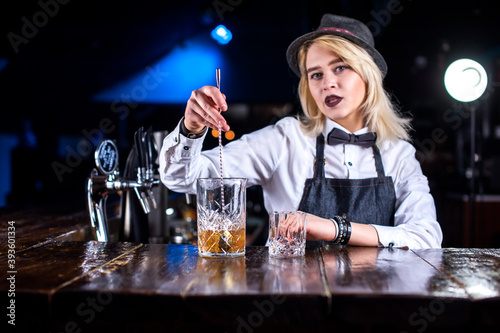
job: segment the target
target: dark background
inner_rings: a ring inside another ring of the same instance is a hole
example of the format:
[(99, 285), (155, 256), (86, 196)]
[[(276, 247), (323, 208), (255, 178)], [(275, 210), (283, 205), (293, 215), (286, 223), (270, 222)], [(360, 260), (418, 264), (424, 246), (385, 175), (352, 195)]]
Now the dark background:
[[(3, 207), (29, 207), (40, 204), (62, 204), (73, 202), (85, 208), (84, 183), (94, 165), (91, 150), (103, 137), (116, 139), (123, 160), (130, 149), (134, 131), (140, 126), (169, 131), (175, 127), (184, 110), (183, 96), (189, 96), (191, 90), (180, 93), (181, 98), (145, 99), (135, 102), (115, 104), (116, 98), (96, 100), (95, 96), (145, 71), (194, 38), (206, 36), (206, 43), (222, 55), (222, 87), (230, 105), (237, 105), (248, 112), (239, 117), (228, 117), (237, 137), (273, 122), (285, 113), (299, 112), (296, 94), (297, 80), (288, 68), (285, 57), (286, 48), (297, 36), (315, 29), (323, 13), (327, 12), (354, 17), (367, 23), (375, 35), (376, 47), (384, 56), (389, 66), (385, 87), (399, 102), (402, 112), (412, 116), (415, 130), (412, 134), (424, 172), (428, 176), (445, 234), (445, 245), (463, 245), (462, 223), (467, 213), (463, 197), (470, 192), (467, 174), (469, 163), (470, 105), (457, 103), (447, 94), (443, 84), (443, 73), (452, 61), (464, 57), (476, 60), (484, 66), (489, 76), (488, 90), (477, 104), (478, 179), (476, 193), (488, 195), (491, 213), (481, 218), (495, 220), (498, 210), (495, 203), (500, 190), (500, 178), (498, 174), (500, 139), (499, 102), (500, 48), (498, 11), (494, 9), (495, 1), (392, 1), (388, 0), (354, 1), (277, 1), (269, 0), (171, 1), (22, 0), (2, 3), (0, 11), (0, 108), (1, 112), (0, 133), (2, 188), (0, 202)], [(228, 45), (219, 45), (208, 37), (212, 29), (221, 22), (233, 32), (233, 39)], [(194, 70), (185, 73), (195, 84), (198, 73)], [(179, 78), (170, 76), (163, 79), (174, 86)], [(206, 147), (217, 144), (214, 138), (207, 138)], [(103, 118), (111, 120), (111, 127), (102, 127)], [(215, 84), (215, 79), (202, 84)]]

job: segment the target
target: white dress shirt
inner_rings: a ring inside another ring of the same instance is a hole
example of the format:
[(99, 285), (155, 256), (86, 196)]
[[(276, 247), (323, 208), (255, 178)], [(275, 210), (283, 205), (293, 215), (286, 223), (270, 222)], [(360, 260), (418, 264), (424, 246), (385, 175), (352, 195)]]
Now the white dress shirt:
[[(313, 165), (316, 153), (316, 138), (304, 135), (296, 118), (286, 117), (275, 124), (243, 136), (239, 139), (228, 143), (223, 148), (223, 167), (224, 177), (248, 178), (247, 186), (262, 185), (265, 209), (269, 212), (276, 210), (297, 210), (302, 197), (306, 179), (314, 177)], [(442, 232), (436, 217), (435, 203), (430, 193), (427, 179), (423, 174), (419, 163), (415, 156), (415, 148), (409, 143), (400, 139), (397, 143), (385, 142), (379, 147), (386, 176), (391, 176), (394, 182), (396, 198), (395, 227), (374, 225), (377, 231), (380, 243), (384, 246), (419, 248), (441, 248)], [(179, 133), (179, 126), (164, 139), (159, 158), (161, 180), (171, 191), (196, 194), (196, 179), (206, 177), (219, 177), (219, 147), (202, 152), (203, 138), (190, 139)], [(350, 144), (329, 145), (325, 144), (325, 178), (359, 179), (377, 177), (373, 149)], [(325, 137), (335, 126), (349, 133), (346, 129), (328, 118), (323, 134)], [(369, 131), (366, 127), (353, 134), (361, 134)], [(352, 221), (369, 224), (371, 221)]]

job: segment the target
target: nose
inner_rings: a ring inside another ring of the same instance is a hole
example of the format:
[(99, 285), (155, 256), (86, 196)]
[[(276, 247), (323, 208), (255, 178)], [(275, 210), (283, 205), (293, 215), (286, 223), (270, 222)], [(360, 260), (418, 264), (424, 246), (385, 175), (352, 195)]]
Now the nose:
[(329, 89), (337, 87), (337, 81), (336, 76), (332, 73), (326, 73), (324, 74), (323, 89), (325, 90), (329, 90)]

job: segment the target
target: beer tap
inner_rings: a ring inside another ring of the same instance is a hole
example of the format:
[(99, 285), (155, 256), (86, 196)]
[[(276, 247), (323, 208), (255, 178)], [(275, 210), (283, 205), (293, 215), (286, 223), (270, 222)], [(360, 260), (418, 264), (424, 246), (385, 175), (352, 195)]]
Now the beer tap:
[(146, 131), (141, 127), (135, 132), (135, 150), (139, 158), (139, 165), (137, 168), (136, 179), (126, 179), (120, 178), (120, 174), (118, 168), (118, 151), (115, 143), (111, 140), (103, 140), (98, 146), (95, 153), (95, 158), (96, 168), (93, 169), (87, 181), (86, 186), (88, 206), (90, 217), (91, 230), (95, 240), (102, 242), (109, 242), (109, 234), (106, 210), (106, 203), (109, 193), (134, 190), (141, 204), (143, 210), (146, 215), (153, 209), (157, 208), (156, 202), (153, 195), (152, 188), (161, 182), (154, 178), (153, 159), (153, 138), (151, 130)]
[(137, 181), (140, 186), (134, 187), (134, 190), (138, 198), (145, 213), (148, 214), (151, 210), (151, 208), (156, 209), (157, 207), (152, 191), (152, 184), (158, 184), (159, 181), (154, 179), (153, 160), (153, 141), (152, 134), (150, 129), (145, 132), (141, 126), (135, 134), (135, 148), (139, 161), (139, 165), (137, 169)]

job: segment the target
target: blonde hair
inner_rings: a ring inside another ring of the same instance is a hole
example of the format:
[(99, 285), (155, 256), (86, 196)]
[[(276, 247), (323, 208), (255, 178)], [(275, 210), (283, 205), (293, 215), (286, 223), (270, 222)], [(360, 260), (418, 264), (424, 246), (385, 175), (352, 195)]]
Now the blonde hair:
[(298, 60), (301, 76), (298, 91), (304, 115), (300, 117), (302, 131), (306, 134), (314, 137), (319, 135), (323, 130), (325, 122), (325, 116), (319, 109), (309, 90), (309, 84), (305, 66), (308, 49), (314, 43), (318, 43), (332, 50), (361, 77), (366, 86), (366, 95), (360, 107), (364, 117), (365, 125), (372, 131), (377, 133), (377, 144), (387, 140), (394, 141), (398, 139), (410, 140), (409, 130), (411, 130), (410, 119), (402, 117), (383, 86), (382, 73), (368, 52), (361, 47), (341, 37), (334, 35), (322, 35), (312, 40), (305, 42), (298, 51)]

